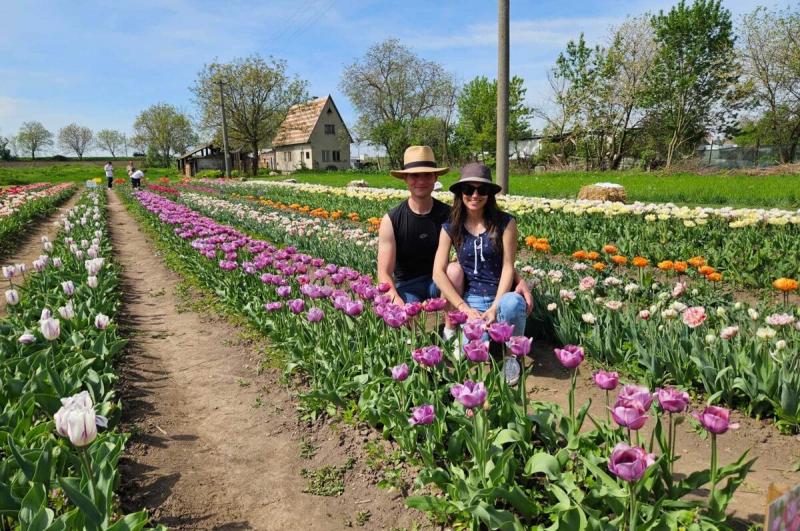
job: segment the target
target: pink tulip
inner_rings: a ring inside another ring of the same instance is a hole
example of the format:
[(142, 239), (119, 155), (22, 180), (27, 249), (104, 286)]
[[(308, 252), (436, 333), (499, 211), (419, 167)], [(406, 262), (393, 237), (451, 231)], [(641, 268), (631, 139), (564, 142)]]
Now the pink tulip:
[(724, 434), (729, 429), (738, 429), (739, 423), (730, 423), (730, 412), (728, 409), (716, 406), (709, 406), (699, 413), (692, 413), (692, 416), (700, 422), (704, 429), (716, 435)]
[(506, 343), (512, 335), (514, 331), (514, 326), (508, 323), (502, 322), (494, 322), (489, 327), (489, 335), (494, 342), (501, 343)]
[(277, 301), (275, 302), (271, 302), (265, 303), (264, 307), (267, 312), (274, 312), (279, 310), (283, 307), (283, 303), (281, 301)]
[(434, 299), (429, 299), (423, 302), (422, 305), (423, 310), (427, 312), (434, 312), (443, 310), (447, 306), (447, 301), (442, 298), (432, 298)]
[(618, 396), (618, 400), (634, 400), (641, 403), (645, 410), (649, 410), (653, 400), (653, 395), (646, 387), (628, 384), (630, 385), (624, 385)]
[(422, 365), (432, 367), (438, 365), (442, 360), (443, 354), (440, 348), (432, 345), (433, 346), (428, 346), (417, 349), (412, 353), (412, 358), (418, 363)]
[(507, 346), (512, 355), (519, 357), (527, 356), (530, 352), (532, 343), (532, 338), (528, 338), (524, 336), (512, 336), (507, 342)]
[(379, 283), (377, 286), (378, 291), (381, 293), (387, 293), (391, 288), (392, 287), (388, 284), (390, 283), (382, 282), (384, 283)]
[(404, 304), (403, 308), (406, 314), (411, 317), (418, 315), (422, 310), (422, 303), (415, 301)]
[(463, 326), (463, 331), (466, 338), (471, 341), (480, 339), (484, 336), (486, 323), (480, 319), (473, 319), (467, 321)]
[(409, 369), (408, 364), (404, 363), (402, 364), (391, 368), (391, 372), (393, 380), (401, 382), (407, 379), (409, 373)]
[(306, 317), (308, 321), (312, 323), (316, 323), (322, 321), (324, 317), (324, 313), (321, 309), (317, 308), (311, 308), (307, 313)]
[(618, 443), (614, 448), (609, 458), (608, 468), (613, 474), (627, 482), (634, 482), (640, 479), (644, 474), (647, 468), (651, 466), (655, 463), (655, 456), (646, 452), (642, 447), (632, 447), (624, 443)]
[(472, 408), (480, 407), (486, 399), (488, 393), (483, 382), (474, 382), (469, 380), (461, 384), (457, 384), (451, 387), (451, 395), (466, 407), (471, 409)]
[(290, 296), (291, 292), (292, 291), (290, 286), (279, 286), (276, 290), (276, 294), (280, 297), (284, 298)]
[(648, 418), (647, 411), (639, 401), (635, 400), (627, 400), (619, 398), (611, 409), (611, 416), (618, 425), (633, 430), (638, 430), (644, 425)]
[(657, 399), (660, 406), (663, 410), (673, 413), (680, 413), (686, 410), (690, 401), (689, 393), (673, 388), (664, 388), (662, 389), (657, 389), (656, 394)]
[(293, 299), (288, 301), (287, 305), (292, 313), (299, 314), (303, 312), (305, 308), (305, 301), (302, 299)]
[(683, 322), (689, 327), (694, 329), (700, 326), (706, 320), (707, 316), (704, 307), (697, 306), (695, 307), (691, 307), (685, 310), (682, 317)]
[(412, 416), (408, 420), (409, 424), (414, 425), (430, 425), (435, 419), (435, 414), (434, 405), (427, 404), (418, 407), (412, 408)]
[(459, 311), (452, 311), (447, 313), (447, 317), (450, 322), (455, 325), (461, 325), (467, 322), (468, 317), (466, 313)]
[(596, 385), (601, 389), (608, 391), (615, 390), (619, 382), (619, 374), (615, 371), (608, 371), (600, 370), (594, 373), (593, 378)]
[(563, 366), (569, 369), (575, 368), (581, 364), (585, 357), (584, 351), (582, 347), (574, 345), (567, 345), (562, 349), (558, 348), (554, 349), (555, 355)]
[(354, 317), (360, 315), (363, 311), (363, 302), (359, 300), (353, 301), (349, 300), (344, 303), (343, 310), (347, 316)]
[(464, 353), (468, 360), (476, 363), (480, 363), (488, 361), (489, 357), (488, 343), (479, 339), (471, 341), (464, 345)]

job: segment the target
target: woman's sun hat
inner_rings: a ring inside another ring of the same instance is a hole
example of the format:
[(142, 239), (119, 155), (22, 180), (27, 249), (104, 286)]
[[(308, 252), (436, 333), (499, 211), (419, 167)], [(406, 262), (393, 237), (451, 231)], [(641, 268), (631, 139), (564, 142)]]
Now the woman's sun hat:
[(450, 186), (449, 189), (452, 193), (456, 194), (460, 193), (462, 185), (465, 183), (488, 184), (491, 188), (494, 194), (499, 193), (503, 188), (492, 181), (491, 169), (483, 164), (475, 162), (476, 163), (469, 163), (462, 168), (459, 180)]
[(404, 151), (403, 169), (399, 170), (391, 170), (391, 175), (398, 178), (404, 178), (406, 175), (418, 173), (432, 173), (436, 175), (443, 175), (449, 171), (449, 167), (437, 167), (433, 150), (428, 146), (410, 146)]

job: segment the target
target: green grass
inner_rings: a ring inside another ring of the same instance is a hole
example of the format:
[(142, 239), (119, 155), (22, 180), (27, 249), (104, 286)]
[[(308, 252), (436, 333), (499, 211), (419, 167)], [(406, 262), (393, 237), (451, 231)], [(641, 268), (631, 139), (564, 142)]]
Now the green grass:
[[(22, 162), (6, 163), (0, 163), (0, 185), (8, 185), (27, 184), (37, 182), (81, 182), (95, 178), (104, 178), (103, 162), (97, 162), (41, 163)], [(145, 168), (145, 176), (151, 179), (165, 176), (174, 179), (179, 176), (176, 168)], [(127, 178), (124, 161), (120, 161), (115, 164), (115, 177), (120, 178)]]
[[(800, 174), (790, 175), (757, 176), (720, 174), (702, 175), (687, 173), (674, 173), (626, 171), (622, 172), (562, 172), (532, 175), (510, 175), (510, 193), (517, 195), (563, 198), (576, 198), (581, 186), (598, 182), (613, 182), (621, 184), (626, 188), (629, 201), (658, 202), (672, 202), (678, 204), (719, 206), (724, 205), (748, 207), (775, 207), (795, 209), (800, 207)], [(369, 186), (397, 188), (406, 188), (404, 182), (387, 174), (303, 172), (291, 176), (300, 182), (342, 186), (355, 179), (364, 179)], [(458, 173), (451, 172), (440, 178), (445, 188), (457, 180)], [(286, 176), (268, 178), (265, 180), (284, 180)]]

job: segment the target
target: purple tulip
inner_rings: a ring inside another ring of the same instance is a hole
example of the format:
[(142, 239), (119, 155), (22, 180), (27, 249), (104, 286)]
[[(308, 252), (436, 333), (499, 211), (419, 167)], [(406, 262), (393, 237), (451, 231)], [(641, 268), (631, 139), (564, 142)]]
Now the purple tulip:
[(434, 405), (427, 404), (418, 407), (412, 408), (412, 416), (408, 420), (409, 424), (414, 425), (430, 425), (435, 419), (435, 414)]
[(488, 361), (489, 355), (488, 342), (484, 342), (479, 339), (471, 341), (464, 345), (463, 349), (466, 357), (469, 360), (476, 363), (480, 363)]
[(391, 288), (390, 284), (385, 282), (384, 282), (377, 284), (377, 288), (380, 293), (387, 293)]
[(481, 339), (485, 332), (486, 322), (480, 319), (474, 319), (466, 322), (463, 326), (463, 331), (466, 338), (471, 341)]
[(625, 427), (631, 430), (638, 430), (644, 425), (648, 418), (647, 411), (639, 401), (635, 400), (627, 400), (619, 398), (611, 409), (611, 416), (618, 425)]
[(443, 310), (447, 306), (447, 301), (443, 298), (432, 298), (434, 299), (429, 299), (423, 302), (422, 305), (423, 310), (427, 312), (435, 312)]
[(657, 399), (660, 406), (663, 410), (673, 413), (681, 413), (687, 409), (690, 401), (689, 393), (673, 388), (665, 388), (663, 389), (657, 389), (656, 394)]
[(363, 302), (359, 300), (355, 301), (351, 300), (347, 300), (343, 306), (343, 310), (347, 316), (354, 317), (360, 315), (363, 311)]
[(292, 291), (290, 286), (279, 286), (276, 290), (276, 294), (279, 296), (284, 298), (290, 296), (291, 292)]
[(648, 454), (642, 447), (632, 447), (624, 443), (618, 443), (614, 448), (609, 458), (608, 468), (613, 474), (627, 482), (634, 482), (640, 479), (644, 474), (647, 468), (655, 463), (655, 458), (654, 454)]
[(307, 313), (306, 317), (309, 322), (314, 323), (321, 322), (324, 317), (324, 313), (321, 309), (317, 308), (311, 308)]
[(404, 363), (402, 364), (391, 368), (391, 372), (393, 380), (401, 382), (406, 380), (409, 374), (409, 369), (408, 364)]
[(618, 396), (618, 400), (634, 400), (641, 403), (645, 410), (649, 410), (653, 400), (653, 395), (647, 387), (628, 384), (622, 387)]
[(432, 367), (439, 364), (442, 360), (443, 354), (440, 348), (432, 345), (433, 346), (428, 346), (417, 349), (412, 353), (412, 358), (418, 363), (422, 365)]
[(723, 434), (730, 429), (738, 429), (739, 423), (730, 423), (730, 412), (728, 409), (716, 406), (709, 406), (699, 413), (692, 413), (692, 416), (699, 421), (703, 428), (713, 434), (718, 435)]
[(599, 370), (593, 376), (595, 384), (601, 389), (608, 391), (614, 390), (617, 386), (619, 382), (619, 374), (615, 371), (609, 371)]
[(74, 283), (70, 280), (61, 283), (62, 289), (65, 295), (69, 297), (71, 297), (74, 293), (75, 288)]
[(558, 348), (554, 349), (555, 355), (563, 366), (569, 369), (575, 368), (579, 366), (585, 358), (585, 354), (582, 347), (575, 345), (567, 345), (562, 349)]
[(403, 309), (395, 305), (389, 304), (391, 305), (387, 305), (382, 316), (385, 323), (392, 328), (401, 328), (407, 321), (407, 315)]
[(406, 314), (410, 317), (416, 316), (421, 312), (422, 308), (422, 304), (416, 301), (406, 303), (403, 307)]
[(489, 335), (494, 342), (501, 343), (506, 343), (512, 335), (514, 331), (514, 326), (508, 323), (502, 322), (494, 322), (489, 327)]
[(305, 303), (303, 299), (293, 299), (288, 301), (287, 305), (292, 313), (299, 314), (303, 312), (305, 308)]
[(26, 345), (35, 342), (36, 338), (31, 332), (26, 331), (18, 338), (18, 342)]
[(457, 325), (461, 325), (467, 322), (468, 317), (465, 312), (457, 311), (452, 311), (447, 313), (447, 318), (452, 324)]
[(532, 338), (528, 338), (524, 336), (512, 336), (507, 342), (507, 346), (511, 353), (513, 355), (517, 357), (524, 357), (530, 353), (532, 342)]
[(474, 382), (469, 380), (461, 384), (457, 384), (451, 387), (451, 395), (467, 408), (474, 408), (479, 407), (483, 404), (487, 397), (487, 391), (483, 382)]
[(283, 306), (283, 304), (280, 300), (276, 302), (269, 302), (264, 305), (265, 310), (270, 313), (276, 311), (280, 310)]

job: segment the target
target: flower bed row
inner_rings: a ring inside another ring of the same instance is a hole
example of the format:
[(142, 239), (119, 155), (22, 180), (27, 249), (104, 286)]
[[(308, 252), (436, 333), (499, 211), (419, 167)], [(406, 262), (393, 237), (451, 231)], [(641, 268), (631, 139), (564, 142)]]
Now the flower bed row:
[(24, 233), (25, 228), (32, 220), (46, 215), (53, 211), (56, 207), (74, 194), (75, 186), (70, 183), (51, 185), (47, 183), (37, 183), (30, 185), (10, 187), (2, 190), (0, 194), (0, 256), (8, 255), (14, 246), (14, 240)]
[(88, 191), (60, 221), (61, 229), (56, 242), (43, 241), (43, 254), (29, 266), (20, 264), (3, 267), (8, 316), (0, 322), (0, 383), (0, 493), (3, 528), (52, 530), (99, 529), (120, 531), (143, 529), (148, 520), (146, 513), (119, 515), (115, 491), (119, 484), (117, 463), (128, 436), (109, 428), (98, 431), (98, 427), (112, 427), (119, 421), (120, 405), (115, 389), (116, 377), (112, 363), (126, 342), (118, 336), (113, 318), (119, 306), (118, 269), (110, 262), (111, 248), (106, 229), (104, 194)]
[[(497, 363), (482, 340), (483, 328), (479, 323), (463, 323), (469, 341), (463, 358), (452, 355), (453, 347), (418, 325), (420, 312), (439, 320), (443, 306), (440, 299), (402, 306), (390, 304), (379, 287), (358, 271), (247, 235), (168, 199), (145, 191), (125, 199), (163, 244), (179, 255), (182, 265), (233, 310), (242, 313), (290, 356), (287, 371), (301, 370), (311, 378), (301, 401), (307, 412), (320, 412), (357, 401), (360, 415), (421, 461), (420, 486), (436, 486), (435, 493), (412, 496), (407, 503), (430, 513), (437, 521), (479, 527), (514, 529), (542, 525), (566, 528), (616, 529), (621, 527), (670, 528), (692, 524), (708, 529), (725, 527), (725, 508), (752, 463), (742, 459), (720, 468), (713, 453), (712, 467), (680, 479), (671, 471), (676, 456), (672, 415), (686, 411), (688, 396), (676, 390), (665, 390), (657, 401), (648, 389), (625, 386), (614, 407), (616, 423), (598, 421), (596, 430), (582, 431), (589, 404), (563, 413), (557, 405), (528, 401), (523, 388), (508, 388)], [(509, 338), (510, 331), (501, 325), (490, 328), (491, 338), (524, 360), (531, 343), (523, 338)], [(714, 438), (728, 430), (727, 411), (710, 407), (697, 416)], [(660, 447), (659, 457), (642, 447), (637, 434), (652, 414), (655, 419), (654, 447)], [(584, 356), (580, 346), (556, 352), (564, 366), (576, 371)], [(686, 496), (706, 484), (710, 486), (708, 499), (690, 500)]]
[[(600, 250), (605, 244), (614, 244), (622, 255), (630, 258), (641, 256), (656, 264), (663, 261), (685, 261), (698, 254), (702, 255), (728, 279), (738, 285), (748, 287), (766, 287), (777, 277), (797, 278), (800, 249), (795, 243), (800, 237), (800, 212), (746, 209), (681, 208), (670, 205), (621, 204), (507, 196), (498, 198), (498, 203), (517, 217), (520, 235), (524, 238), (533, 235), (547, 239), (554, 253), (568, 255), (580, 250)], [(330, 211), (357, 212), (362, 219), (382, 216), (396, 203), (408, 195), (405, 191), (380, 189), (347, 189), (317, 185), (254, 182), (245, 184), (227, 183), (214, 185), (245, 195), (253, 195), (289, 204), (296, 203)], [(433, 195), (446, 202), (451, 200), (451, 193), (438, 192)]]
[[(533, 259), (521, 269), (533, 286), (537, 307), (533, 317), (546, 330), (554, 330), (556, 339), (563, 344), (581, 342), (588, 346), (594, 362), (603, 367), (620, 369), (653, 387), (673, 383), (700, 391), (727, 405), (740, 408), (753, 416), (775, 416), (781, 429), (795, 432), (800, 426), (800, 378), (798, 372), (800, 341), (800, 311), (797, 307), (768, 305), (752, 306), (735, 302), (708, 284), (675, 271), (657, 281), (651, 273), (641, 275), (636, 281), (610, 269), (597, 270), (580, 261), (571, 267), (554, 266), (543, 259)], [(364, 271), (374, 270), (374, 243), (358, 253), (348, 238), (343, 240), (335, 222), (314, 220), (286, 212), (261, 212), (268, 207), (243, 201), (183, 193), (180, 201), (207, 214), (269, 236), (284, 244), (295, 241), (303, 250)], [(367, 241), (358, 237), (353, 242)]]

